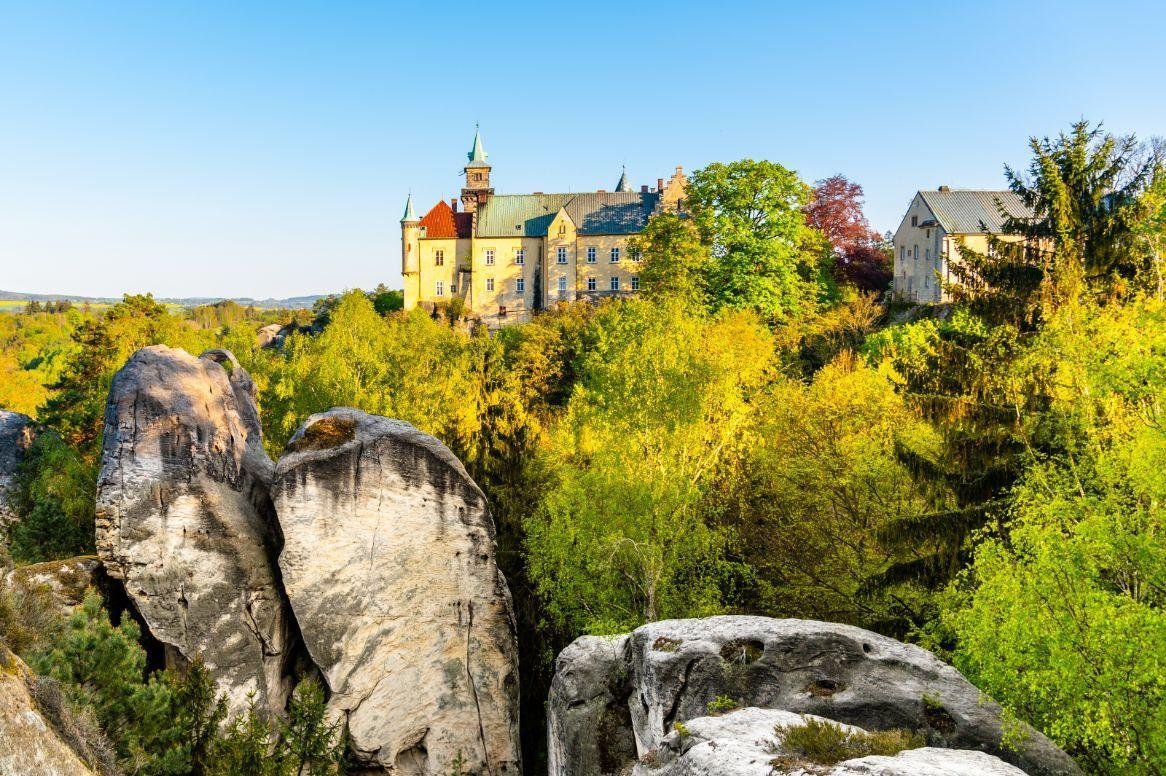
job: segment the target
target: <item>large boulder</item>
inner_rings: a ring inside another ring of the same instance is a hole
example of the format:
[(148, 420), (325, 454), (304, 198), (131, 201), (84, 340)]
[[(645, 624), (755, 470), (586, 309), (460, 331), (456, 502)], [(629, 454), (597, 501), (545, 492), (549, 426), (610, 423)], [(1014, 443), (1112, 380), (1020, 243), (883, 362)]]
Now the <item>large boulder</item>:
[(62, 707), (54, 703), (55, 715), (42, 708), (36, 697), (37, 679), (23, 662), (0, 642), (0, 776), (87, 776), (101, 771), (99, 759), (90, 752), (67, 718), (60, 714)]
[(35, 426), (29, 417), (20, 413), (0, 409), (0, 551), (7, 547), (9, 528), (16, 519), (16, 514), (12, 507), (10, 494), (20, 464), (33, 440)]
[(250, 695), (273, 712), (284, 709), (291, 686), (289, 674), (299, 644), (274, 564), (280, 545), (268, 491), (274, 465), (263, 450), (253, 381), (226, 351), (211, 351), (198, 358), (180, 350), (155, 345), (136, 352), (113, 379), (105, 417), (105, 431), (97, 496), (96, 547), (109, 575), (120, 582), (153, 636), (168, 648), (168, 657), (180, 662), (201, 659), (235, 711), (247, 708)]
[[(598, 732), (614, 718), (614, 707), (625, 698), (637, 756), (657, 748), (678, 723), (708, 715), (709, 705), (735, 705), (816, 715), (869, 730), (903, 729), (922, 732), (931, 746), (985, 751), (1032, 774), (1074, 774), (1080, 772), (1068, 756), (1037, 731), (1024, 726), (1015, 749), (1001, 743), (1006, 729), (1001, 708), (952, 668), (925, 650), (849, 625), (743, 616), (725, 616), (694, 620), (663, 621), (642, 626), (624, 640), (607, 644), (589, 636), (573, 644), (558, 659), (548, 705), (550, 741), (551, 776), (597, 776), (618, 771), (595, 765), (603, 762), (602, 745), (597, 742)], [(618, 661), (606, 653), (613, 648), (622, 652)], [(585, 742), (567, 749), (564, 742)], [(594, 667), (608, 665), (606, 673)]]
[(40, 592), (45, 594), (44, 600), (50, 601), (61, 611), (66, 614), (82, 602), (88, 588), (103, 589), (107, 580), (101, 561), (95, 556), (87, 555), (66, 559), (19, 566), (7, 569), (0, 569), (0, 590), (14, 591), (26, 595)]
[(785, 747), (785, 732), (805, 725), (811, 720), (828, 723), (850, 735), (861, 736), (867, 732), (858, 727), (834, 723), (812, 715), (801, 715), (790, 712), (749, 707), (718, 716), (699, 717), (684, 723), (663, 739), (658, 747), (645, 753), (632, 769), (632, 776), (773, 776), (777, 774), (812, 774), (822, 776), (1024, 776), (1024, 772), (985, 752), (928, 747), (908, 749), (892, 756), (871, 756), (849, 759), (830, 765), (806, 758), (804, 752)]
[(482, 773), (496, 776), (519, 773), (518, 697), (515, 629), (508, 587), (497, 565), (494, 526), (483, 494), (457, 459), (441, 442), (408, 424), (341, 407), (311, 416), (293, 437), (278, 464), (272, 495), (285, 542), (279, 561), (283, 582), (309, 653), (327, 681), (331, 713), (346, 718), (352, 749), (365, 764), (398, 774)]

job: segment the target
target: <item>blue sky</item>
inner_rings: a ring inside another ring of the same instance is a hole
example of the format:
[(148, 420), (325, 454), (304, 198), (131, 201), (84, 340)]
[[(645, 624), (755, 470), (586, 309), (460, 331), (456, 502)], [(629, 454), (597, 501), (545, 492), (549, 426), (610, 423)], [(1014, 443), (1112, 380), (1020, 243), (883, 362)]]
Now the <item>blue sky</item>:
[(210, 2), (0, 2), (0, 290), (103, 295), (148, 291), (167, 296), (219, 295), (282, 296), (399, 283), (399, 220), (408, 189), (423, 207), (455, 194), (476, 121), (480, 123), (499, 192), (611, 189), (624, 163), (635, 185), (718, 160), (769, 157), (812, 181), (840, 171), (866, 188), (868, 217), (879, 230), (893, 228), (915, 189), (939, 186), (1000, 187), (1003, 163), (1025, 164), (1028, 136), (1057, 133), (1082, 116), (1139, 136), (1166, 135), (1166, 2), (758, 3), (568, 3)]

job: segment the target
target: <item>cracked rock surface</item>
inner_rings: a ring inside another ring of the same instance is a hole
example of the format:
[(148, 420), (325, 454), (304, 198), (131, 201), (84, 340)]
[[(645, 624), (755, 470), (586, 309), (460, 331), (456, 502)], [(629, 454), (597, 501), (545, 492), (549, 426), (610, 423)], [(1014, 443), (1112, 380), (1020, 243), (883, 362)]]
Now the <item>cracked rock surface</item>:
[(291, 688), (290, 668), (299, 644), (274, 564), (279, 544), (268, 492), (274, 465), (263, 450), (253, 383), (245, 370), (226, 351), (209, 351), (199, 358), (182, 351), (156, 345), (137, 351), (113, 379), (105, 416), (105, 431), (97, 496), (96, 543), (108, 575), (120, 581), (154, 637), (167, 647), (169, 661), (201, 659), (235, 712), (247, 709), (249, 693), (270, 710), (283, 710)]
[(635, 741), (635, 758), (659, 747), (676, 723), (707, 716), (710, 702), (820, 716), (869, 730), (904, 729), (922, 732), (931, 747), (985, 751), (1032, 774), (1075, 774), (1080, 772), (1070, 758), (1040, 733), (1028, 727), (1016, 751), (1000, 745), (1004, 731), (1001, 708), (955, 670), (925, 650), (852, 626), (812, 621), (743, 616), (726, 616), (701, 619), (664, 621), (645, 625), (621, 640), (579, 639), (559, 656), (548, 705), (552, 776), (596, 776), (620, 771), (598, 742), (598, 732), (619, 716), (616, 709), (626, 705), (628, 725)]
[(454, 455), (437, 440), (406, 423), (338, 407), (310, 417), (290, 441), (277, 466), (272, 495), (285, 543), (279, 561), (284, 585), (311, 659), (320, 668), (330, 692), (329, 707), (335, 717), (346, 717), (352, 747), (364, 764), (398, 774), (446, 774), (456, 771), (496, 776), (519, 773), (517, 646), (509, 592), (497, 564), (494, 525), (483, 494)]

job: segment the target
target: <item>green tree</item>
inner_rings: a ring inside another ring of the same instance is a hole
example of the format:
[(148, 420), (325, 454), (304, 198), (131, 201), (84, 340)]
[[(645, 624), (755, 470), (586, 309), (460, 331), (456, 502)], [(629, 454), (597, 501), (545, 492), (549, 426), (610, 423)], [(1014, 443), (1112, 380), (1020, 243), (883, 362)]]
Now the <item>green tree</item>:
[(629, 249), (641, 255), (643, 262), (640, 273), (642, 296), (647, 299), (677, 298), (694, 310), (712, 307), (709, 283), (713, 269), (709, 248), (702, 240), (693, 220), (676, 213), (662, 212), (654, 215), (649, 219), (643, 231), (629, 241)]
[(689, 314), (677, 303), (661, 307), (636, 299), (604, 307), (584, 334), (588, 344), (565, 415), (551, 433), (549, 447), (539, 464), (548, 474), (550, 485), (535, 514), (525, 522), (530, 576), (544, 600), (549, 617), (565, 632), (615, 632), (658, 618), (709, 614), (724, 610), (726, 593), (736, 586), (745, 570), (728, 556), (732, 538), (707, 512), (705, 498), (718, 470), (732, 460), (747, 436), (752, 413), (746, 397), (764, 383), (772, 360), (772, 342), (747, 313), (727, 312), (710, 321)]
[(822, 298), (832, 252), (824, 236), (807, 224), (803, 209), (811, 200), (813, 190), (792, 171), (772, 162), (747, 159), (727, 164), (715, 163), (691, 175), (686, 203), (705, 244), (711, 246), (712, 265), (707, 284), (713, 296), (714, 309), (723, 306), (755, 310), (765, 321), (800, 317), (814, 310)]
[(1039, 727), (1095, 773), (1159, 774), (1166, 766), (1166, 689), (1160, 657), (1166, 650), (1166, 547), (1163, 543), (1166, 447), (1161, 415), (1166, 392), (1162, 355), (1166, 346), (1166, 311), (1158, 300), (1124, 306), (1090, 307), (1085, 315), (1062, 315), (1050, 321), (1027, 357), (1048, 362), (1057, 375), (1051, 408), (1031, 432), (1059, 437), (1062, 449), (1057, 454), (1034, 456), (1012, 494), (1006, 535), (988, 535), (976, 550), (974, 561), (945, 599), (943, 622), (956, 635), (956, 665), (1019, 717)]

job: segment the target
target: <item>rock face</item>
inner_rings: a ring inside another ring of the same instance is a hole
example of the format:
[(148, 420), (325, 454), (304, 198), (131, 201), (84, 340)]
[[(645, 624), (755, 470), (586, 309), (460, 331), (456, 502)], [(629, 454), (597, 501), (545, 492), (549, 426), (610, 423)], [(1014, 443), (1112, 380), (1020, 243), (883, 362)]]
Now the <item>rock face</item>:
[[(813, 715), (799, 715), (790, 712), (749, 707), (718, 716), (699, 717), (684, 723), (684, 730), (669, 733), (657, 748), (646, 753), (633, 768), (631, 776), (771, 776), (775, 774), (814, 774), (822, 776), (1024, 776), (1024, 772), (985, 752), (927, 747), (908, 750), (893, 756), (873, 756), (847, 760), (830, 767), (802, 761), (783, 746), (783, 737), (776, 731), (804, 725), (808, 719), (823, 720)], [(864, 732), (861, 728), (838, 724), (841, 728), (858, 733)]]
[(211, 351), (198, 358), (179, 350), (155, 346), (137, 351), (114, 378), (105, 415), (105, 434), (97, 496), (97, 549), (109, 575), (122, 582), (153, 636), (184, 660), (202, 660), (235, 711), (246, 708), (250, 692), (271, 710), (283, 710), (290, 690), (289, 666), (296, 656), (298, 642), (274, 564), (279, 542), (268, 491), (274, 466), (263, 450), (252, 380), (228, 352)]
[(609, 752), (599, 740), (599, 732), (620, 716), (625, 705), (637, 756), (658, 748), (676, 723), (707, 716), (709, 703), (724, 696), (739, 705), (815, 715), (870, 730), (898, 728), (924, 732), (930, 745), (944, 748), (982, 750), (1033, 774), (1074, 774), (1080, 772), (1068, 756), (1031, 727), (1016, 751), (1000, 746), (1004, 730), (1000, 706), (982, 694), (960, 674), (925, 650), (851, 626), (799, 620), (775, 620), (761, 617), (727, 616), (695, 620), (664, 621), (646, 625), (620, 640), (579, 639), (559, 656), (549, 701), (550, 765), (551, 776), (597, 776), (618, 771), (610, 762), (624, 747)]
[(38, 590), (44, 590), (57, 607), (67, 614), (83, 601), (87, 588), (100, 587), (105, 581), (104, 568), (96, 556), (80, 556), (67, 559), (20, 566), (10, 569), (0, 569), (0, 589), (18, 590), (27, 593)]
[(326, 678), (332, 714), (346, 716), (352, 747), (365, 763), (397, 774), (442, 774), (460, 771), (495, 775), (520, 773), (516, 646), (509, 590), (497, 565), (493, 522), (482, 493), (447, 447), (410, 425), (348, 409), (335, 409), (310, 417), (292, 439), (278, 465), (272, 495), (285, 542), (279, 561), (284, 584), (310, 656)]
[(17, 470), (34, 437), (34, 424), (28, 416), (15, 412), (0, 410), (0, 550), (7, 548), (9, 528), (16, 517), (10, 505), (9, 496)]
[(62, 734), (39, 707), (32, 694), (36, 679), (24, 664), (0, 642), (0, 776), (89, 776), (95, 772), (64, 740)]

